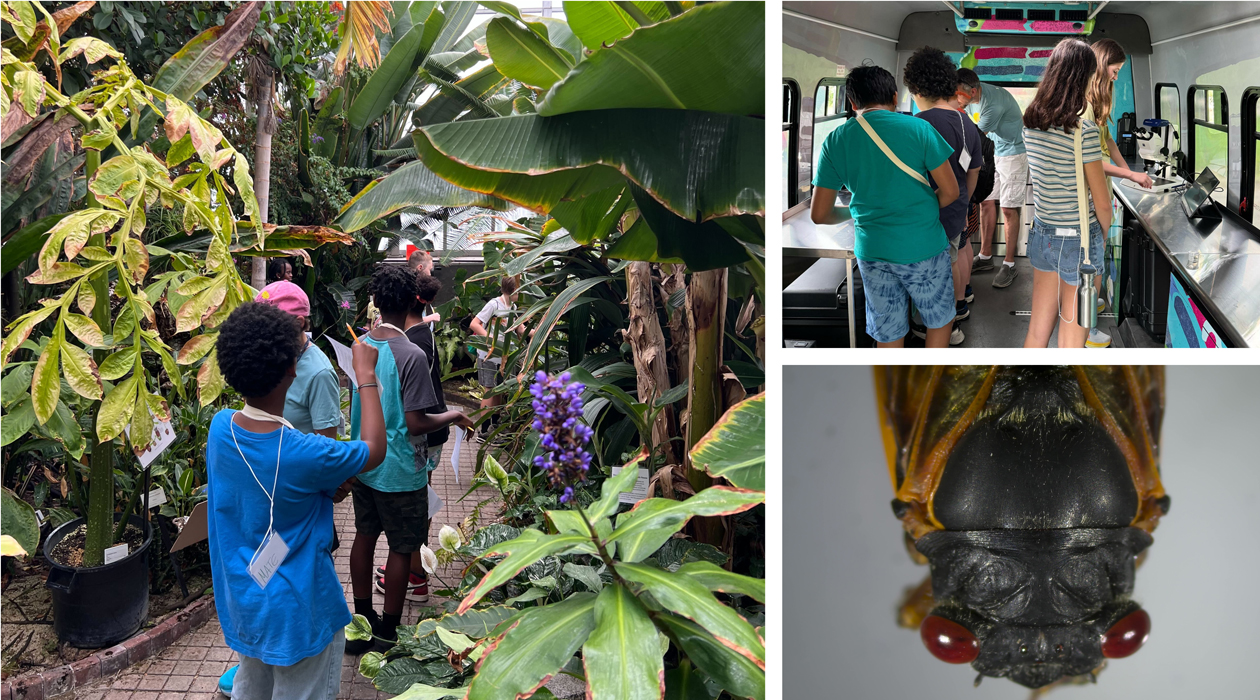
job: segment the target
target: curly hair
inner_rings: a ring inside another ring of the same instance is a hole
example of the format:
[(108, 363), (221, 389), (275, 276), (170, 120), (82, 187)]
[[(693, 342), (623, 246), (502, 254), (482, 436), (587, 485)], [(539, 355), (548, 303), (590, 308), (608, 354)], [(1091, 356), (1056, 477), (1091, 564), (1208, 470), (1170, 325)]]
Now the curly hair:
[(419, 274), (418, 289), (417, 299), (426, 302), (432, 302), (440, 291), (442, 286), (441, 281), (431, 275)]
[(369, 284), (369, 292), (372, 296), (376, 307), (383, 313), (405, 313), (411, 309), (419, 292), (419, 277), (416, 271), (406, 266), (384, 264), (377, 267)]
[(941, 49), (925, 46), (914, 52), (907, 62), (903, 74), (903, 82), (912, 94), (928, 99), (947, 99), (955, 95), (959, 82), (958, 73), (954, 65)]
[(228, 384), (245, 397), (254, 398), (265, 396), (280, 384), (287, 370), (295, 366), (303, 350), (304, 338), (297, 318), (267, 304), (248, 302), (237, 307), (221, 325), (216, 345), (216, 354), (218, 365)]

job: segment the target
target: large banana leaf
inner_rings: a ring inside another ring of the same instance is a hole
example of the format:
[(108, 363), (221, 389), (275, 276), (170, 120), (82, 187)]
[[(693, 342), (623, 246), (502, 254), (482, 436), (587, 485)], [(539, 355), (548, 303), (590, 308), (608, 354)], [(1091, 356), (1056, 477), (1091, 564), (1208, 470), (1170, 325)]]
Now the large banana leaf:
[(573, 201), (562, 201), (551, 209), (550, 214), (565, 228), (570, 232), (574, 240), (584, 245), (605, 237), (613, 231), (632, 199), (627, 190), (627, 185), (623, 183), (594, 193)]
[(442, 29), (445, 19), (440, 11), (434, 10), (423, 23), (414, 25), (395, 43), (355, 98), (347, 114), (347, 119), (353, 128), (361, 130), (384, 114), (394, 100), (395, 95), (423, 63)]
[(469, 687), (467, 700), (513, 700), (531, 695), (551, 676), (560, 670), (586, 640), (595, 625), (595, 594), (577, 593), (560, 603), (531, 608), (521, 613), (511, 628), (487, 650)]
[(0, 251), (0, 257), (3, 261), (0, 265), (0, 273), (7, 274), (42, 248), (51, 228), (69, 213), (61, 213), (49, 216), (29, 224), (16, 232), (4, 242), (3, 247)]
[(692, 516), (711, 516), (736, 514), (747, 510), (764, 501), (764, 493), (719, 486), (707, 488), (683, 501), (661, 498), (652, 498), (641, 501), (630, 511), (618, 516), (616, 529), (608, 541), (619, 541), (620, 559), (631, 563), (640, 561), (653, 553), (683, 527)]
[[(577, 199), (589, 193), (608, 188), (625, 181), (615, 169), (599, 166), (577, 170), (562, 170), (541, 175), (532, 175), (474, 169), (448, 157), (437, 151), (426, 137), (423, 129), (413, 132), (418, 154), (426, 166), (442, 179), (469, 190), (493, 195), (537, 212), (546, 213), (563, 200)], [(451, 125), (457, 126), (495, 120), (476, 120)]]
[[(634, 225), (647, 224), (656, 240), (655, 262), (681, 258), (693, 271), (716, 269), (747, 261), (749, 256), (744, 246), (727, 233), (725, 229), (718, 223), (721, 219), (695, 223), (682, 218), (665, 208), (644, 190), (632, 185), (631, 189), (642, 219)], [(624, 248), (616, 252), (623, 259), (632, 259)]]
[[(3, 218), (3, 230), (5, 234), (14, 226), (51, 199), (64, 185), (67, 180), (73, 183), (74, 173), (84, 163), (85, 155), (78, 155), (60, 162), (47, 173), (36, 173), (24, 191), (18, 190), (20, 193), (12, 203), (6, 203)], [(56, 155), (56, 151), (49, 151), (45, 155)]]
[(461, 44), (465, 32), (475, 17), (478, 6), (477, 2), (466, 1), (454, 2), (449, 1), (443, 3), (443, 10), (446, 17), (443, 29), (435, 42), (432, 50), (437, 53), (450, 51)]
[(595, 608), (596, 626), (583, 647), (583, 657), (589, 689), (587, 697), (593, 700), (658, 700), (662, 697), (664, 668), (658, 633), (647, 613), (630, 591), (619, 583), (614, 583), (599, 592)]
[(512, 82), (491, 63), (455, 83), (453, 87), (441, 86), (441, 91), (422, 106), (413, 117), (413, 123), (419, 127), (452, 121), (465, 110), (470, 108), (474, 100), (484, 100)]
[(475, 206), (503, 211), (512, 208), (507, 202), (500, 198), (460, 188), (435, 175), (420, 161), (414, 161), (401, 167), (391, 174), (368, 185), (345, 206), (332, 223), (347, 232), (353, 232), (402, 209), (413, 206)]
[(584, 1), (566, 2), (564, 6), (565, 14), (569, 26), (586, 48), (595, 51), (632, 33), (640, 25), (615, 3), (610, 1)]
[(764, 58), (765, 4), (757, 2), (720, 2), (695, 8), (675, 18), (638, 30), (607, 48), (599, 49), (552, 88), (537, 109), (540, 115), (551, 116), (577, 111), (645, 107), (699, 110), (744, 115), (764, 115)]
[(529, 86), (547, 89), (562, 79), (569, 73), (572, 60), (565, 57), (545, 39), (505, 17), (496, 17), (490, 21), (486, 34), (487, 48), (497, 68), (505, 75)]
[[(514, 173), (537, 176), (600, 165), (615, 167), (676, 214), (693, 222), (745, 213), (764, 214), (764, 121), (747, 117), (689, 110), (651, 109), (606, 109), (548, 117), (526, 115), (433, 125), (416, 132), (417, 150), (432, 170), (464, 188), (496, 194), (518, 202), (488, 183), (491, 177)], [(447, 172), (438, 162), (443, 159), (481, 172), (473, 173)], [(612, 182), (589, 191), (611, 186)]]
[(691, 459), (696, 468), (704, 470), (715, 476), (724, 477), (737, 487), (761, 491), (765, 491), (765, 394), (763, 393), (732, 406), (701, 440), (695, 444), (690, 453)]

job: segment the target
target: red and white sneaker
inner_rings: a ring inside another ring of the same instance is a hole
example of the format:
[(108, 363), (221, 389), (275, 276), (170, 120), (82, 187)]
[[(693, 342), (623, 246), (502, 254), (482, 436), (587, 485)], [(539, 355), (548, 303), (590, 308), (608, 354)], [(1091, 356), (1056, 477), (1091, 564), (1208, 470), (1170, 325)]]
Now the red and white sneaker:
[[(428, 591), (428, 579), (420, 577), (411, 572), (405, 597), (406, 600), (416, 602), (423, 603), (427, 602), (429, 598)], [(383, 594), (384, 592), (384, 567), (378, 567), (378, 574), (375, 578), (375, 589)]]

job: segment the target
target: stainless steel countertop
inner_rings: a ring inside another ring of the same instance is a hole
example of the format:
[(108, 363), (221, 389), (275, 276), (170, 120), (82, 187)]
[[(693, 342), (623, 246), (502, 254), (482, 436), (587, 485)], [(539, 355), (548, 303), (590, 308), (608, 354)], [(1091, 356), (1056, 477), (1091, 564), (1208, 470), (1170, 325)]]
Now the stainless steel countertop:
[(782, 251), (785, 256), (816, 258), (855, 258), (855, 221), (851, 218), (837, 225), (818, 225), (813, 223), (810, 217), (810, 212), (807, 207), (784, 221), (782, 227)]
[(1239, 339), (1249, 347), (1260, 345), (1260, 240), (1236, 214), (1225, 212), (1220, 220), (1188, 219), (1180, 204), (1181, 193), (1148, 193), (1123, 185), (1121, 178), (1112, 178), (1112, 189), (1172, 264), (1179, 278), (1188, 285), (1197, 300), (1203, 302), (1214, 326), (1235, 346)]

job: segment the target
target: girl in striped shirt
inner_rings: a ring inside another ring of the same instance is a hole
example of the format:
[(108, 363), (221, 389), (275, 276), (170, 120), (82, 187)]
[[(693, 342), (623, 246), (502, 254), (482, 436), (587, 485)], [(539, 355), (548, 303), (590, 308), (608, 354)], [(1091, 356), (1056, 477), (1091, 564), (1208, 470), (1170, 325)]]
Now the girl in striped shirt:
[(1032, 316), (1024, 347), (1047, 347), (1057, 322), (1059, 347), (1084, 347), (1089, 328), (1080, 325), (1077, 304), (1078, 268), (1083, 261), (1073, 139), (1077, 128), (1083, 133), (1082, 158), (1088, 204), (1090, 263), (1100, 268), (1103, 262), (1104, 234), (1110, 226), (1111, 213), (1109, 192), (1103, 168), (1098, 125), (1082, 116), (1086, 106), (1086, 89), (1098, 62), (1088, 44), (1078, 38), (1066, 38), (1058, 43), (1049, 59), (1037, 95), (1024, 113), (1024, 137), (1033, 189), (1035, 213), (1027, 250), (1034, 270)]

